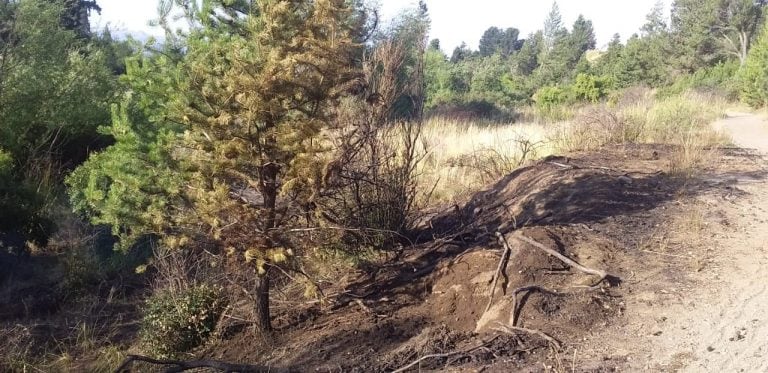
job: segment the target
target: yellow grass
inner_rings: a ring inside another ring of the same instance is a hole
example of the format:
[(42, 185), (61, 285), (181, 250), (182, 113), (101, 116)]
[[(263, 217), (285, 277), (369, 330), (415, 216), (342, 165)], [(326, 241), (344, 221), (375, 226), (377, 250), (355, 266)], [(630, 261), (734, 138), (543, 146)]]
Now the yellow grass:
[(729, 143), (727, 137), (715, 131), (710, 124), (724, 114), (729, 104), (714, 97), (690, 93), (663, 99), (647, 99), (620, 106), (598, 105), (579, 109), (571, 121), (549, 124), (525, 123), (526, 124), (472, 122), (443, 118), (432, 118), (425, 123), (421, 137), (426, 155), (418, 170), (423, 192), (433, 191), (431, 202), (452, 202), (488, 185), (529, 161), (558, 153), (565, 153), (576, 150), (594, 150), (611, 143), (661, 143), (677, 145), (679, 150), (671, 156), (670, 172), (686, 177), (711, 160), (712, 148)]
[(475, 191), (520, 166), (528, 160), (535, 159), (551, 154), (554, 150), (550, 144), (545, 126), (534, 124), (504, 124), (461, 121), (448, 118), (433, 118), (426, 122), (423, 129), (422, 136), (426, 156), (419, 169), (419, 173), (424, 187), (434, 188), (433, 198), (439, 201), (450, 201), (471, 191)]

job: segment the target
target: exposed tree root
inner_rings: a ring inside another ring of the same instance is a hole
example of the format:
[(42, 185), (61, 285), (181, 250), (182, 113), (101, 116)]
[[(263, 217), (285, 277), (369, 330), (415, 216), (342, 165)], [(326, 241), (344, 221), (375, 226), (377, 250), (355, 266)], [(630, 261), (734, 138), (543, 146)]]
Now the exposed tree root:
[(132, 372), (129, 368), (133, 362), (138, 361), (145, 362), (150, 364), (168, 366), (164, 372), (168, 373), (181, 372), (194, 369), (205, 368), (210, 368), (219, 370), (224, 372), (253, 373), (264, 373), (287, 372), (292, 372), (292, 370), (256, 365), (235, 364), (214, 360), (200, 360), (188, 361), (166, 360), (160, 360), (138, 355), (129, 355), (125, 361), (114, 371), (117, 373)]
[(487, 340), (483, 341), (479, 344), (475, 346), (466, 349), (458, 350), (446, 353), (434, 354), (426, 355), (404, 366), (393, 371), (392, 373), (400, 373), (420, 364), (422, 362), (426, 360), (431, 359), (445, 358), (457, 355), (464, 354), (468, 354), (476, 350), (484, 348), (498, 338), (498, 335)]
[(504, 251), (500, 260), (497, 268), (492, 280), (489, 299), (486, 307), (484, 313), (488, 311), (491, 307), (493, 302), (495, 291), (497, 286), (498, 280), (500, 276), (504, 276), (505, 280), (504, 288), (506, 288), (506, 284), (508, 280), (505, 270), (511, 253), (511, 248), (506, 241), (504, 237), (500, 232), (496, 232), (497, 238), (504, 248)]
[(499, 323), (499, 328), (495, 330), (502, 332), (510, 334), (517, 334), (514, 332), (521, 332), (536, 335), (544, 339), (554, 346), (559, 351), (562, 347), (561, 342), (549, 335), (543, 332), (538, 330), (506, 325)]
[[(550, 295), (561, 296), (565, 294), (552, 291), (537, 285), (531, 285), (515, 289), (512, 293), (512, 309), (510, 319), (508, 325), (500, 324), (496, 330), (504, 333), (515, 334), (520, 332), (537, 335), (547, 341), (558, 350), (562, 348), (561, 342), (548, 334), (541, 331), (517, 326), (521, 305), (518, 299), (518, 293), (536, 291)], [(549, 248), (538, 242), (528, 237), (521, 234), (517, 234), (512, 237), (518, 240), (535, 247), (557, 258), (569, 266), (585, 273), (599, 277), (598, 281), (585, 289), (590, 290), (595, 289), (604, 281), (615, 277), (611, 276), (605, 271), (586, 267), (558, 252)], [(505, 253), (503, 256), (495, 275), (493, 288), (491, 294), (491, 298), (485, 311), (487, 312), (493, 299), (493, 290), (495, 286), (502, 267), (502, 261), (506, 267), (507, 256), (511, 249), (501, 233), (497, 231), (496, 235), (505, 248)]]
[(560, 253), (555, 250), (548, 248), (542, 244), (528, 237), (521, 234), (518, 234), (513, 236), (513, 238), (528, 244), (545, 252), (550, 255), (554, 256), (568, 265), (582, 272), (600, 277), (591, 287), (596, 287), (611, 276), (605, 271), (586, 267)]

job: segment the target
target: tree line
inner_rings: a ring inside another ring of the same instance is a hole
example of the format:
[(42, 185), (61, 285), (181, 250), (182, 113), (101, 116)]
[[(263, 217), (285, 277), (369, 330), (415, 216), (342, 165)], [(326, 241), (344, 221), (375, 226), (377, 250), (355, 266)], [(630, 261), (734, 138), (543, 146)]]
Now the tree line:
[(517, 28), (489, 27), (481, 37), (478, 50), (470, 50), (465, 43), (455, 48), (449, 57), (440, 50), (440, 40), (432, 40), (426, 56), (427, 107), (439, 113), (467, 110), (491, 115), (501, 110), (533, 104), (545, 107), (552, 105), (596, 102), (613, 91), (640, 85), (669, 92), (679, 92), (685, 89), (714, 89), (733, 97), (750, 94), (731, 82), (740, 70), (749, 68), (749, 54), (765, 22), (765, 0), (675, 0), (672, 4), (670, 17), (665, 16), (663, 3), (659, 2), (649, 12), (641, 29), (623, 42), (616, 33), (605, 50), (597, 50), (593, 24), (581, 14), (570, 28), (564, 25), (558, 4), (554, 3), (542, 29), (522, 39)]

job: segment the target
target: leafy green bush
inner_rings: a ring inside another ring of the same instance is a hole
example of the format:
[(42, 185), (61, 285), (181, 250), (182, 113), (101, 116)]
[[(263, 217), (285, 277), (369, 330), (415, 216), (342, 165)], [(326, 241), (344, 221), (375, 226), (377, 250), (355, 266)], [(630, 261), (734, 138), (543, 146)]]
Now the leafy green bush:
[(557, 86), (546, 86), (538, 90), (534, 96), (534, 100), (538, 108), (545, 109), (550, 109), (556, 106), (565, 104), (571, 101), (568, 90)]
[(202, 344), (211, 334), (214, 330), (225, 305), (218, 291), (207, 286), (196, 286), (182, 292), (163, 291), (148, 298), (140, 335), (146, 352), (161, 358), (173, 357), (180, 353), (186, 352)]
[(700, 91), (718, 93), (730, 99), (736, 99), (738, 96), (738, 88), (734, 81), (740, 67), (738, 61), (720, 62), (714, 66), (699, 70), (692, 74), (682, 76), (675, 81), (671, 86), (662, 88), (658, 92), (658, 97), (670, 97), (684, 94), (687, 91)]
[(612, 79), (606, 77), (602, 77), (586, 74), (579, 74), (571, 87), (572, 94), (574, 99), (582, 101), (586, 101), (594, 103), (607, 96), (613, 84)]

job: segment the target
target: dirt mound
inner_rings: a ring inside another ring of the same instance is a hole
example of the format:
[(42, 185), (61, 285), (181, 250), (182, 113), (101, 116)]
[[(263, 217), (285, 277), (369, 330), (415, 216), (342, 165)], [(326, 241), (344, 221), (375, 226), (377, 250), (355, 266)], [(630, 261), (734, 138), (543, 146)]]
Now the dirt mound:
[[(623, 297), (630, 289), (626, 285), (591, 288), (596, 278), (582, 273), (541, 250), (511, 238), (521, 234), (585, 266), (603, 270), (621, 279), (635, 278), (639, 262), (653, 270), (647, 274), (660, 284), (681, 280), (681, 271), (662, 267), (663, 256), (649, 256), (638, 249), (667, 227), (669, 206), (684, 196), (716, 190), (727, 193), (728, 177), (719, 170), (707, 171), (701, 180), (681, 179), (667, 174), (673, 149), (667, 146), (628, 146), (603, 149), (600, 153), (575, 154), (568, 158), (552, 157), (516, 171), (466, 202), (432, 218), (421, 237), (432, 237), (430, 241), (407, 249), (399, 261), (375, 268), (343, 288), (325, 289), (326, 294), (339, 293), (335, 302), (326, 306), (313, 303), (291, 310), (306, 317), (284, 317), (276, 340), (253, 346), (254, 337), (245, 332), (226, 339), (209, 349), (211, 357), (307, 370), (366, 371), (390, 371), (406, 365), (426, 355), (460, 351), (451, 356), (435, 356), (419, 363), (424, 370), (493, 365), (497, 372), (560, 362), (558, 349), (550, 350), (550, 342), (536, 333), (499, 334), (497, 327), (511, 324), (514, 290), (535, 285), (535, 290), (517, 293), (516, 326), (540, 331), (568, 345), (610, 325), (628, 312)], [(497, 231), (509, 236), (511, 254), (489, 310), (485, 311), (490, 298), (491, 284), (504, 249), (494, 236)]]
[[(432, 219), (432, 235), (443, 235), (461, 229), (473, 228), (480, 231), (507, 233), (523, 226), (587, 223), (618, 215), (630, 214), (650, 209), (673, 197), (681, 184), (663, 172), (669, 162), (661, 157), (673, 150), (666, 146), (627, 147), (615, 150), (623, 153), (619, 159), (588, 154), (580, 157), (549, 157), (530, 166), (521, 168), (503, 178), (486, 190), (476, 193), (461, 209)], [(626, 163), (632, 163), (632, 168), (626, 168)]]
[[(595, 280), (590, 276), (572, 272), (562, 261), (523, 245), (513, 244), (514, 249), (505, 270), (509, 280), (499, 282), (494, 302), (488, 312), (484, 312), (490, 296), (492, 280), (501, 256), (501, 252), (484, 250), (470, 253), (443, 265), (434, 276), (432, 293), (425, 301), (425, 306), (431, 309), (437, 320), (457, 330), (480, 332), (493, 332), (500, 323), (509, 324), (512, 308), (511, 292), (522, 287), (536, 285), (552, 291), (548, 293), (537, 292), (526, 295), (522, 301), (518, 324), (534, 329), (581, 331), (589, 330), (592, 325), (605, 322), (620, 309), (615, 299), (608, 296), (608, 292), (589, 293), (576, 291), (577, 287), (591, 284)], [(519, 231), (527, 236), (570, 257), (585, 258), (584, 263), (601, 267), (607, 262), (606, 256), (613, 248), (604, 247), (597, 249), (582, 247), (572, 247), (566, 252), (564, 243), (555, 233), (539, 228), (532, 228)]]

